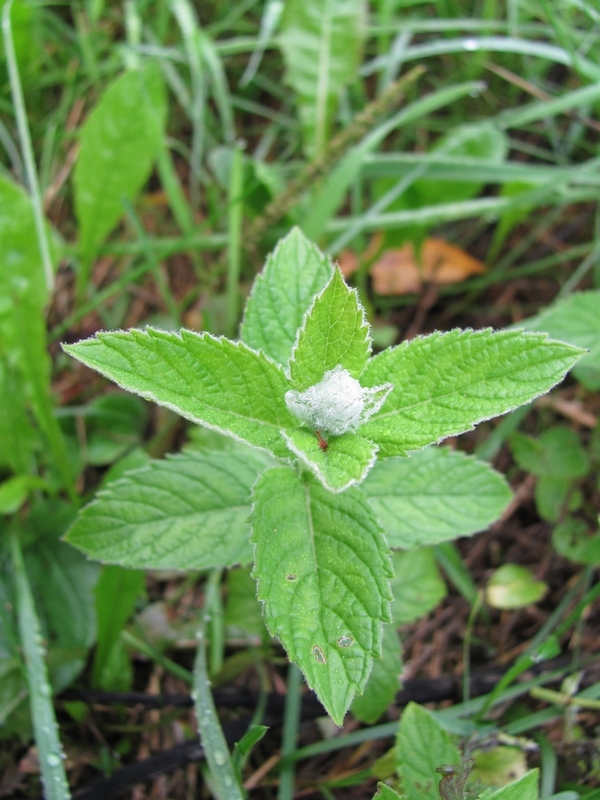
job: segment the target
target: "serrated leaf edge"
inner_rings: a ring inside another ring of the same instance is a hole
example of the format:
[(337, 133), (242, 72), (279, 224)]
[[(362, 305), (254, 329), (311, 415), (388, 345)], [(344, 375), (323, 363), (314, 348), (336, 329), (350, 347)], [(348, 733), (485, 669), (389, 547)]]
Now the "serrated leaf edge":
[[(286, 236), (278, 240), (274, 250), (268, 254), (263, 268), (254, 281), (253, 285), (246, 301), (240, 325), (240, 341), (244, 344), (244, 338), (243, 333), (250, 301), (254, 299), (255, 294), (258, 293), (260, 287), (266, 280), (265, 274), (268, 269), (273, 269), (272, 264), (279, 255), (279, 251), (287, 242), (288, 237), (293, 233), (298, 232), (303, 236), (307, 244), (311, 246), (316, 252), (325, 257), (325, 254), (319, 249), (317, 245), (305, 236), (299, 226), (294, 226)], [(296, 344), (298, 335), (297, 331), (295, 341), (292, 347), (292, 354)], [(275, 362), (286, 371), (286, 377), (289, 377), (286, 370), (286, 366)], [(305, 313), (306, 314), (314, 302), (314, 297), (309, 307)], [(264, 352), (262, 349), (254, 352)], [(330, 270), (333, 272), (333, 265)]]
[[(189, 329), (182, 329), (178, 331), (168, 331), (153, 327), (148, 327), (144, 329), (135, 328), (127, 330), (101, 331), (72, 345), (61, 343), (62, 350), (89, 368), (94, 370), (129, 393), (135, 394), (149, 401), (166, 408), (200, 426), (212, 430), (258, 451), (263, 452), (285, 464), (292, 464), (293, 460), (284, 458), (276, 454), (267, 448), (259, 446), (242, 438), (229, 430), (207, 422), (190, 414), (182, 412), (176, 405), (159, 400), (152, 392), (142, 392), (134, 391), (122, 384), (101, 368), (91, 367), (73, 351), (73, 348), (88, 341), (102, 340), (105, 335), (123, 334), (128, 335), (135, 333), (146, 335), (150, 335), (154, 332), (178, 337), (183, 342), (182, 331), (191, 337), (211, 340), (218, 343), (225, 342), (239, 349), (244, 349), (271, 364), (286, 377), (283, 367), (261, 350), (255, 350), (239, 340), (232, 340), (222, 336), (216, 336), (207, 332), (198, 333)], [(276, 430), (281, 430), (278, 424), (261, 420), (252, 420)]]
[[(503, 412), (482, 417), (478, 417), (476, 421), (459, 431), (446, 434), (424, 446), (415, 450), (409, 449), (405, 451), (406, 455), (418, 452), (432, 445), (438, 445), (447, 438), (471, 431), (480, 423), (507, 414), (547, 393), (552, 387), (533, 395), (530, 400), (510, 407)], [(510, 333), (519, 333), (528, 338), (538, 338), (541, 344), (558, 344), (570, 349), (579, 356), (563, 374), (563, 380), (567, 373), (588, 350), (576, 346), (560, 340), (553, 339), (546, 333), (521, 329), (515, 330), (510, 329)], [(489, 332), (493, 335), (508, 332), (504, 329), (498, 330), (490, 327), (476, 330), (470, 328), (456, 328), (443, 332), (437, 331), (431, 334), (418, 336), (400, 343), (396, 348), (408, 347), (413, 341), (434, 338), (441, 338), (456, 332), (460, 334), (475, 334)], [(402, 411), (394, 410), (386, 412), (380, 410), (375, 416), (363, 424), (367, 427), (371, 422), (375, 423), (379, 420), (394, 416)], [(360, 378), (368, 367), (368, 361)], [(561, 381), (557, 381), (553, 386), (557, 385)]]
[(348, 290), (349, 296), (354, 295), (356, 296), (357, 307), (360, 311), (362, 320), (359, 330), (362, 331), (366, 329), (368, 346), (367, 351), (367, 364), (372, 351), (372, 343), (371, 326), (367, 319), (365, 309), (361, 302), (357, 289), (349, 286), (345, 280), (338, 264), (333, 269), (333, 273), (330, 279), (320, 292), (316, 293), (312, 300), (310, 305), (305, 313), (301, 324), (297, 331), (290, 358), (288, 363), (284, 369), (287, 379), (293, 384), (291, 376), (291, 365), (295, 360), (295, 354), (298, 347), (300, 339), (304, 332), (308, 321), (313, 311), (316, 304), (327, 290), (335, 278), (339, 275), (344, 285)]
[[(392, 551), (389, 546), (385, 532), (366, 495), (362, 497), (370, 510), (373, 518), (377, 525), (383, 542), (387, 550), (385, 554), (387, 595), (384, 599), (386, 607), (386, 615), (378, 617), (377, 634), (372, 651), (363, 650), (366, 653), (370, 653), (370, 661), (367, 672), (361, 684), (356, 684), (355, 692), (344, 712), (344, 716), (350, 709), (352, 701), (357, 694), (362, 695), (372, 671), (374, 658), (382, 658), (383, 634), (384, 624), (391, 624), (393, 620), (391, 609), (393, 598), (390, 583), (395, 574), (392, 559)], [(256, 551), (258, 546), (255, 539), (255, 529), (254, 520), (256, 501), (256, 485), (270, 469), (278, 469), (274, 467), (266, 470), (258, 476), (251, 489), (250, 502), (251, 510), (248, 520), (251, 532), (250, 540), (253, 550), (253, 564), (251, 576), (256, 582), (257, 586), (256, 598), (260, 604), (263, 620), (268, 633), (279, 640), (291, 662), (296, 664), (301, 669), (297, 662), (291, 659), (285, 645), (277, 632), (269, 625), (265, 611), (267, 600), (259, 596), (258, 577), (256, 573)], [(306, 674), (301, 670), (309, 688), (314, 692), (325, 707), (326, 705), (315, 688), (308, 681)], [(337, 724), (341, 727), (343, 720)]]
[[(459, 454), (463, 462), (475, 462), (483, 467), (488, 473), (492, 473), (496, 476), (500, 478), (505, 487), (511, 492), (511, 498), (514, 494), (511, 485), (505, 478), (504, 474), (495, 469), (489, 462), (482, 459), (475, 454), (469, 453), (455, 449), (449, 446), (441, 446), (435, 443), (433, 443), (415, 451), (409, 451), (415, 454), (434, 448), (448, 452), (452, 454)], [(400, 459), (411, 458), (410, 453), (406, 456), (400, 455), (387, 458), (385, 460), (386, 464), (395, 459)], [(370, 494), (363, 486), (363, 490), (368, 498), (386, 496), (380, 495)]]
[(357, 485), (361, 484), (376, 462), (379, 446), (370, 440), (366, 440), (373, 446), (373, 452), (370, 460), (359, 478), (352, 478), (345, 484), (341, 487), (333, 487), (328, 481), (325, 475), (317, 464), (308, 457), (303, 451), (296, 447), (291, 439), (283, 429), (280, 432), (288, 447), (315, 476), (324, 487), (333, 494), (337, 494), (341, 493), (353, 485)]
[[(114, 489), (128, 483), (131, 477), (156, 470), (158, 465), (166, 461), (173, 462), (181, 460), (190, 460), (190, 453), (180, 452), (178, 453), (167, 453), (162, 459), (152, 459), (148, 464), (129, 470), (116, 480), (112, 481), (105, 487), (96, 492), (94, 499), (79, 509), (74, 520), (60, 539), (83, 553), (89, 561), (98, 562), (97, 558), (91, 556), (69, 537), (72, 530), (84, 516), (86, 511), (98, 505), (102, 502), (114, 500), (113, 493)], [(248, 508), (250, 513), (252, 506), (250, 500), (256, 483), (263, 473), (259, 473), (248, 493), (248, 502), (235, 506), (228, 506), (228, 509), (237, 509)], [(219, 454), (229, 455), (228, 451), (214, 450), (207, 450), (206, 454), (214, 455)], [(115, 564), (120, 565), (121, 561), (102, 560), (101, 564)], [(203, 455), (199, 453), (192, 456), (192, 460)], [(272, 469), (277, 467), (266, 466), (266, 469)], [(247, 521), (250, 530), (250, 515)], [(146, 569), (155, 569), (150, 564)], [(176, 571), (185, 571), (185, 569), (178, 570), (174, 568), (170, 568)], [(260, 452), (262, 448), (253, 448)]]

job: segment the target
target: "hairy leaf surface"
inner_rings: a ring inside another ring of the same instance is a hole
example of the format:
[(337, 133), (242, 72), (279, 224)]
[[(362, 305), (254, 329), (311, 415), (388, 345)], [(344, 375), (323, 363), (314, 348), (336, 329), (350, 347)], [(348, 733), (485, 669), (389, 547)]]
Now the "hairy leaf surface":
[(394, 386), (380, 412), (361, 427), (360, 434), (379, 443), (381, 457), (401, 455), (471, 429), (478, 422), (504, 413), (532, 400), (558, 383), (584, 353), (579, 348), (549, 339), (542, 334), (487, 330), (455, 330), (414, 339), (377, 355), (369, 361), (360, 379), (361, 385), (372, 386), (392, 382)]
[(346, 285), (340, 271), (336, 269), (327, 286), (317, 295), (300, 328), (289, 365), (290, 376), (295, 389), (301, 392), (320, 382), (325, 374), (339, 365), (348, 371), (353, 378), (358, 378), (365, 366), (371, 350), (370, 330), (356, 292)]
[(377, 446), (357, 435), (349, 432), (337, 437), (330, 437), (325, 451), (319, 445), (319, 441), (314, 433), (305, 429), (299, 429), (281, 433), (290, 449), (311, 472), (315, 475), (326, 488), (333, 492), (343, 491), (353, 484), (360, 484), (375, 462)]
[(64, 347), (65, 351), (126, 389), (170, 408), (190, 420), (227, 434), (243, 442), (263, 449), (289, 461), (289, 452), (279, 430), (297, 427), (297, 421), (292, 417), (285, 404), (284, 397), (288, 384), (282, 369), (263, 355), (235, 342), (185, 330), (178, 334), (148, 329), (111, 333), (100, 333), (94, 338)]
[(298, 330), (315, 294), (321, 290), (331, 277), (332, 271), (330, 260), (297, 228), (293, 228), (268, 257), (263, 271), (257, 276), (247, 303), (241, 329), (241, 340), (254, 350), (261, 350), (282, 366), (287, 365)]
[(396, 458), (378, 462), (368, 475), (362, 487), (383, 526), (390, 547), (406, 548), (427, 544), (435, 544), (462, 536), (468, 536), (486, 528), (499, 517), (511, 499), (511, 492), (502, 475), (491, 468), (488, 464), (461, 452), (443, 448), (432, 447), (405, 458)]
[(291, 660), (296, 662), (336, 723), (341, 723), (355, 693), (363, 689), (371, 669), (372, 657), (381, 655), (382, 621), (389, 621), (389, 580), (391, 573), (387, 547), (380, 528), (361, 492), (353, 487), (342, 494), (332, 494), (314, 481), (303, 481), (292, 469), (280, 468), (265, 472), (254, 487), (254, 509), (252, 517), (252, 540), (255, 546), (255, 576), (258, 582), (258, 598), (263, 601), (265, 618), (270, 632), (280, 638)]
[(135, 568), (172, 569), (205, 569), (249, 562), (252, 556), (247, 522), (250, 510), (249, 503), (251, 488), (261, 470), (270, 463), (269, 457), (239, 445), (234, 450), (202, 453), (189, 452), (153, 462), (146, 468), (132, 472), (100, 492), (95, 500), (83, 509), (66, 537), (68, 542), (98, 560)]
[(526, 330), (543, 331), (555, 338), (577, 346), (589, 349), (589, 351), (574, 368), (574, 375), (584, 386), (592, 391), (597, 391), (600, 387), (600, 291), (579, 292), (558, 302), (538, 315), (518, 324)]

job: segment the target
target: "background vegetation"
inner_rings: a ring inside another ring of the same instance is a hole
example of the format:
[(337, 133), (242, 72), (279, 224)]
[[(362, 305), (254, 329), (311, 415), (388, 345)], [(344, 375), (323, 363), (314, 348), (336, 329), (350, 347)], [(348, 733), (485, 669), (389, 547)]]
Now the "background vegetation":
[[(60, 5), (15, 0), (3, 3), (3, 39), (0, 55), (0, 508), (4, 516), (0, 528), (0, 796), (40, 797), (40, 767), (55, 781), (55, 797), (68, 797), (58, 742), (63, 742), (68, 780), (78, 797), (192, 798), (208, 794), (189, 696), (196, 630), (209, 595), (209, 667), (228, 742), (239, 741), (252, 714), (270, 728), (258, 744), (248, 740), (235, 757), (250, 797), (371, 798), (378, 778), (397, 786), (396, 764), (434, 746), (436, 764), (479, 735), (473, 776), (496, 788), (540, 766), (540, 797), (596, 800), (600, 796), (598, 635), (600, 335), (599, 141), (600, 13), (591, 1), (507, 1), (321, 0), (214, 3), (88, 0)], [(201, 453), (223, 445), (218, 438), (113, 387), (68, 359), (58, 347), (98, 331), (145, 325), (236, 335), (245, 296), (268, 251), (295, 225), (333, 257), (358, 289), (380, 347), (438, 329), (525, 326), (591, 349), (570, 378), (547, 397), (450, 444), (493, 463), (511, 482), (515, 496), (501, 520), (476, 538), (427, 548), (397, 562), (395, 621), (402, 641), (404, 687), (395, 698), (400, 645), (392, 634), (396, 660), (381, 681), (385, 693), (354, 708), (341, 734), (316, 721), (323, 713), (264, 629), (247, 569), (232, 569), (213, 586), (204, 575), (102, 568), (62, 541), (78, 509), (125, 472), (188, 445)], [(435, 730), (409, 705), (393, 749), (401, 709), (409, 700), (438, 703)], [(460, 798), (465, 783), (450, 775), (441, 786)], [(403, 776), (402, 789), (412, 798), (422, 791)]]

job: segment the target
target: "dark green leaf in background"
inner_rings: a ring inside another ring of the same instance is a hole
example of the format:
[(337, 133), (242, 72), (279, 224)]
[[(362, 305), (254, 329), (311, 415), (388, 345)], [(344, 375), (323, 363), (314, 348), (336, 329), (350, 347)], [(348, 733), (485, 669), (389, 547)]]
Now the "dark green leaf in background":
[(374, 658), (372, 670), (362, 695), (357, 695), (352, 702), (351, 711), (356, 718), (371, 725), (376, 722), (393, 702), (396, 694), (400, 687), (399, 679), (402, 666), (400, 641), (393, 625), (385, 624), (383, 630), (382, 659)]
[(498, 518), (510, 500), (511, 492), (503, 476), (485, 463), (463, 453), (445, 448), (432, 447), (405, 458), (396, 458), (378, 462), (368, 475), (362, 487), (382, 524), (389, 544), (394, 548), (408, 548), (425, 544), (435, 544), (475, 533), (484, 529)]
[(124, 214), (123, 197), (132, 202), (147, 181), (159, 148), (166, 117), (166, 98), (159, 68), (153, 61), (141, 69), (128, 72), (117, 78), (106, 90), (86, 120), (80, 132), (80, 150), (74, 173), (75, 209), (79, 225), (79, 240), (81, 262), (80, 287), (86, 287), (90, 264), (99, 246), (113, 229)]
[(433, 549), (428, 547), (423, 547), (393, 553), (392, 558), (394, 573), (391, 583), (393, 597), (392, 606), (392, 615), (393, 621), (396, 626), (411, 622), (425, 615), (431, 611), (443, 600), (447, 593), (447, 589), (438, 569)]
[(543, 331), (555, 338), (590, 350), (574, 368), (573, 374), (585, 387), (592, 391), (600, 390), (600, 291), (595, 291), (578, 292), (558, 302), (538, 315), (518, 324), (526, 330)]
[(436, 768), (445, 764), (455, 764), (460, 762), (460, 754), (456, 747), (452, 744), (448, 735), (430, 713), (420, 706), (410, 702), (403, 712), (396, 741), (397, 770), (402, 779), (402, 786), (408, 800), (439, 800), (438, 785), (442, 776), (436, 772)]

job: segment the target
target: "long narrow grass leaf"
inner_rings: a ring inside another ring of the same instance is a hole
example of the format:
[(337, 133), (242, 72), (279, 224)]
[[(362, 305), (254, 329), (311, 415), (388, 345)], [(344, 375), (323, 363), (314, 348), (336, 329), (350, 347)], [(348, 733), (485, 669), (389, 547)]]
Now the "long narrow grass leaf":
[(58, 734), (58, 729), (52, 701), (52, 690), (44, 657), (44, 646), (31, 588), (25, 568), (21, 547), (17, 537), (14, 533), (11, 538), (11, 546), (17, 605), (17, 613), (19, 629), (25, 660), (29, 690), (31, 712), (46, 800), (69, 800), (71, 796), (63, 761), (64, 757)]

